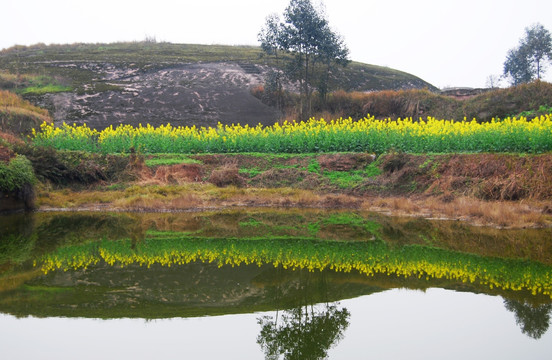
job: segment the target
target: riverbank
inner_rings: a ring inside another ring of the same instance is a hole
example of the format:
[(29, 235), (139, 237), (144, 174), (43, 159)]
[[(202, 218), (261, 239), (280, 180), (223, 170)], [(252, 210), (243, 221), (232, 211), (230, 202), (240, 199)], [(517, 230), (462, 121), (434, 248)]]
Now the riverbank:
[(552, 154), (531, 155), (509, 154), (385, 154), (378, 157), (362, 153), (336, 153), (332, 154), (268, 154), (132, 155), (125, 158), (126, 166), (119, 165), (127, 174), (126, 180), (104, 180), (88, 184), (42, 185), (38, 187), (37, 204), (39, 210), (151, 211), (197, 211), (243, 207), (262, 207), (352, 209), (377, 212), (397, 216), (412, 216), (433, 219), (459, 220), (476, 225), (510, 228), (552, 227)]

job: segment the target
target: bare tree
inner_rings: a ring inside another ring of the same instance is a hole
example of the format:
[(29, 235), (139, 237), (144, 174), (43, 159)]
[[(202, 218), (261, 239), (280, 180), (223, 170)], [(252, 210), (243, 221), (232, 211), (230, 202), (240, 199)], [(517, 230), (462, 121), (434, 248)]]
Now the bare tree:
[(486, 87), (489, 88), (494, 89), (500, 87), (500, 85), (501, 79), (499, 75), (492, 74), (488, 76), (486, 80)]

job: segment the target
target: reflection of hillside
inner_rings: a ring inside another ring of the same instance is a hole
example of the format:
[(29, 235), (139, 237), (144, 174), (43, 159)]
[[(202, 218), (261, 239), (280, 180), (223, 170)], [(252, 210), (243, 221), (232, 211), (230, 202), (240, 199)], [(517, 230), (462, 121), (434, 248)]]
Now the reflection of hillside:
[[(214, 263), (195, 262), (187, 264), (168, 267), (157, 264), (150, 266), (129, 265), (122, 268), (101, 263), (84, 270), (55, 271), (45, 275), (39, 275), (37, 271), (19, 274), (20, 279), (3, 279), (13, 282), (14, 286), (0, 288), (0, 312), (21, 316), (48, 317), (52, 316), (106, 318), (121, 318), (125, 317), (149, 319), (247, 313), (272, 310), (285, 313), (290, 323), (275, 320), (279, 315), (263, 320), (264, 331), (270, 331), (274, 333), (261, 341), (273, 341), (279, 345), (275, 348), (268, 346), (265, 350), (284, 354), (286, 346), (275, 339), (280, 331), (287, 332), (297, 318), (294, 314), (307, 304), (306, 313), (311, 309), (311, 304), (325, 304), (396, 288), (425, 289), (436, 287), (479, 293), (481, 288), (458, 281), (439, 279), (426, 280), (415, 277), (403, 278), (384, 274), (368, 277), (357, 272), (343, 273), (331, 271), (286, 270), (272, 265), (258, 266), (254, 264), (235, 266), (228, 265), (220, 267)], [(537, 339), (546, 332), (550, 323), (551, 300), (529, 294), (495, 290), (488, 293), (505, 296), (505, 307), (516, 314), (516, 321), (524, 333)], [(328, 322), (317, 323), (319, 314), (307, 314), (303, 321), (311, 321), (305, 336), (317, 332), (316, 328)], [(312, 346), (320, 345), (318, 341), (312, 341)]]
[[(220, 268), (215, 264), (191, 263), (185, 265), (166, 267), (154, 265), (149, 268), (132, 265), (123, 268), (104, 265), (97, 265), (86, 270), (53, 272), (30, 281), (0, 298), (0, 311), (20, 316), (69, 316), (110, 318), (127, 317), (158, 318), (214, 315), (291, 308), (308, 303), (328, 302), (370, 294), (381, 289), (365, 284), (347, 282), (347, 274), (337, 274), (329, 271), (319, 272), (297, 271), (277, 269), (272, 266), (243, 265), (238, 267), (224, 266)], [(283, 279), (277, 283), (264, 283), (261, 279), (279, 277)]]

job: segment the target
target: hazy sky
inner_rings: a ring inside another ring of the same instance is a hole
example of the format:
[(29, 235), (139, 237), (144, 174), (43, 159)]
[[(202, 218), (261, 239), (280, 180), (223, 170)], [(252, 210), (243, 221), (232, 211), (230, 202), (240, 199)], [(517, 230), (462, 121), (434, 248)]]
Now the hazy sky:
[[(327, 16), (333, 29), (342, 35), (350, 50), (351, 60), (394, 68), (414, 74), (438, 87), (456, 86), (483, 87), (489, 74), (501, 75), (507, 50), (515, 47), (524, 33), (524, 28), (538, 22), (552, 32), (552, 0), (499, 1), (473, 0), (389, 0), (385, 1), (351, 0), (323, 0)], [(258, 45), (257, 35), (265, 21), (266, 16), (272, 13), (282, 14), (290, 0), (261, 1), (257, 0), (158, 0), (154, 1), (98, 0), (85, 2), (72, 0), (3, 0), (0, 27), (0, 48), (6, 48), (17, 44), (28, 45), (40, 42), (46, 43), (107, 42), (143, 40), (147, 35), (161, 41), (180, 43), (248, 45)], [(552, 82), (552, 68), (544, 79)]]

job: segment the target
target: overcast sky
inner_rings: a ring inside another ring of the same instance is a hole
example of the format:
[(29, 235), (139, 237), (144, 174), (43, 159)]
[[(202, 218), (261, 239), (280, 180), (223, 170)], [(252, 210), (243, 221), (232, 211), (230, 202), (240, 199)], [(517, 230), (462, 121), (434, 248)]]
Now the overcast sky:
[[(451, 86), (484, 87), (488, 76), (492, 74), (501, 75), (506, 52), (517, 45), (526, 27), (538, 22), (552, 32), (552, 0), (499, 1), (473, 0), (389, 0), (385, 1), (353, 0), (323, 0), (327, 16), (332, 28), (343, 37), (350, 50), (350, 58), (355, 61), (385, 66), (411, 73), (441, 88)], [(281, 15), (290, 0), (193, 0), (157, 0), (153, 1), (99, 0), (85, 2), (72, 0), (2, 0), (2, 20), (0, 24), (0, 48), (38, 43), (54, 43), (140, 41), (147, 36), (154, 37), (159, 41), (178, 43), (246, 45), (258, 45), (257, 36), (268, 14), (275, 13)], [(544, 79), (552, 82), (552, 68)]]

